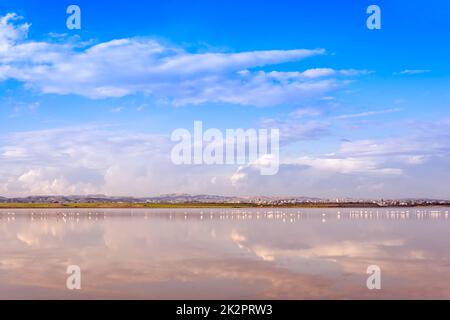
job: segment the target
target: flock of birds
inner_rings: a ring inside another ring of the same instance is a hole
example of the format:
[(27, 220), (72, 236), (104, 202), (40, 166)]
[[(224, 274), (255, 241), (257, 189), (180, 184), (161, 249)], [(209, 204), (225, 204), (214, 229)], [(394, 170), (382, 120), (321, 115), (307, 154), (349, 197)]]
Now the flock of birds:
[(86, 220), (96, 221), (109, 219), (128, 218), (142, 218), (146, 220), (156, 219), (179, 220), (187, 220), (206, 221), (210, 220), (243, 221), (279, 221), (285, 223), (292, 223), (303, 220), (318, 219), (324, 223), (328, 221), (351, 220), (414, 220), (449, 219), (449, 210), (445, 209), (407, 209), (403, 210), (387, 209), (380, 210), (354, 209), (343, 210), (327, 209), (247, 209), (212, 209), (208, 210), (190, 209), (152, 209), (148, 210), (134, 209), (125, 210), (123, 209), (98, 209), (98, 210), (86, 209), (42, 210), (30, 209), (25, 210), (4, 210), (0, 211), (0, 221), (14, 221), (17, 219), (28, 219), (32, 221), (38, 221), (55, 220), (64, 222)]

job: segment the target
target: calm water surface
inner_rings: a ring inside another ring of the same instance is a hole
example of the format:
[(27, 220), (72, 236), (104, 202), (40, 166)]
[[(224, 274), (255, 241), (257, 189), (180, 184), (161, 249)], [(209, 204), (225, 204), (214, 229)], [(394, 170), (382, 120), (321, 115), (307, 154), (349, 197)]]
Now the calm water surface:
[[(404, 209), (293, 209), (197, 210), (0, 210), (0, 299), (68, 299), (95, 298), (117, 299), (297, 299), (398, 298), (450, 298), (450, 231), (449, 208)], [(66, 290), (66, 268), (70, 265), (79, 265), (82, 272), (82, 289), (77, 291)], [(368, 265), (378, 265), (382, 271), (382, 290), (368, 290), (366, 286)]]

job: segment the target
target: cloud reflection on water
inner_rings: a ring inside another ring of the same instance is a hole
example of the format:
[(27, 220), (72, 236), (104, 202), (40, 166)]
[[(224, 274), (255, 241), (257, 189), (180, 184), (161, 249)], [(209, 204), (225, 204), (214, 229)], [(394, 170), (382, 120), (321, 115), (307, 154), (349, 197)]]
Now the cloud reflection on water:
[[(154, 299), (170, 298), (183, 299), (242, 299), (377, 298), (450, 298), (450, 244), (448, 209), (326, 209), (166, 210), (0, 210), (0, 240), (2, 247), (0, 258), (0, 298), (121, 298)], [(82, 268), (82, 290), (78, 292), (68, 291), (65, 287), (66, 267), (73, 263)], [(366, 267), (374, 263), (382, 268), (382, 291), (369, 291), (366, 287)]]

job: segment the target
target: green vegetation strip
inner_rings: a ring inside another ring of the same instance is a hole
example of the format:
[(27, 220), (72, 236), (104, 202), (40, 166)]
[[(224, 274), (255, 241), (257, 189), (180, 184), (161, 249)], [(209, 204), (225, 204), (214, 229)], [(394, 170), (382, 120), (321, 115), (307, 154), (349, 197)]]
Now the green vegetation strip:
[(308, 204), (310, 203), (291, 205), (261, 205), (249, 203), (238, 203), (240, 204), (232, 203), (175, 203), (177, 204), (169, 203), (0, 203), (0, 209), (15, 209), (40, 208), (44, 209), (51, 208), (59, 209), (64, 208), (122, 208), (195, 208), (273, 208), (327, 208), (342, 207), (338, 204), (314, 203)]

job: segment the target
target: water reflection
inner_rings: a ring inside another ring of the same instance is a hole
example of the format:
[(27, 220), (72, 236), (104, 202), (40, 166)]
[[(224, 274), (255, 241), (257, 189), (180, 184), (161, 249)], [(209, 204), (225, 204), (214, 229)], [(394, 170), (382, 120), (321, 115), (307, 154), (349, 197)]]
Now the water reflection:
[[(225, 209), (203, 210), (195, 209), (137, 210), (0, 210), (0, 298), (64, 298), (211, 299), (284, 298), (288, 299), (315, 298), (450, 298), (450, 241), (448, 208), (424, 209), (410, 208), (388, 209)], [(82, 268), (82, 290), (74, 292), (65, 289), (66, 267), (73, 264)], [(366, 267), (374, 263), (382, 268), (382, 291), (371, 291), (366, 288)]]

